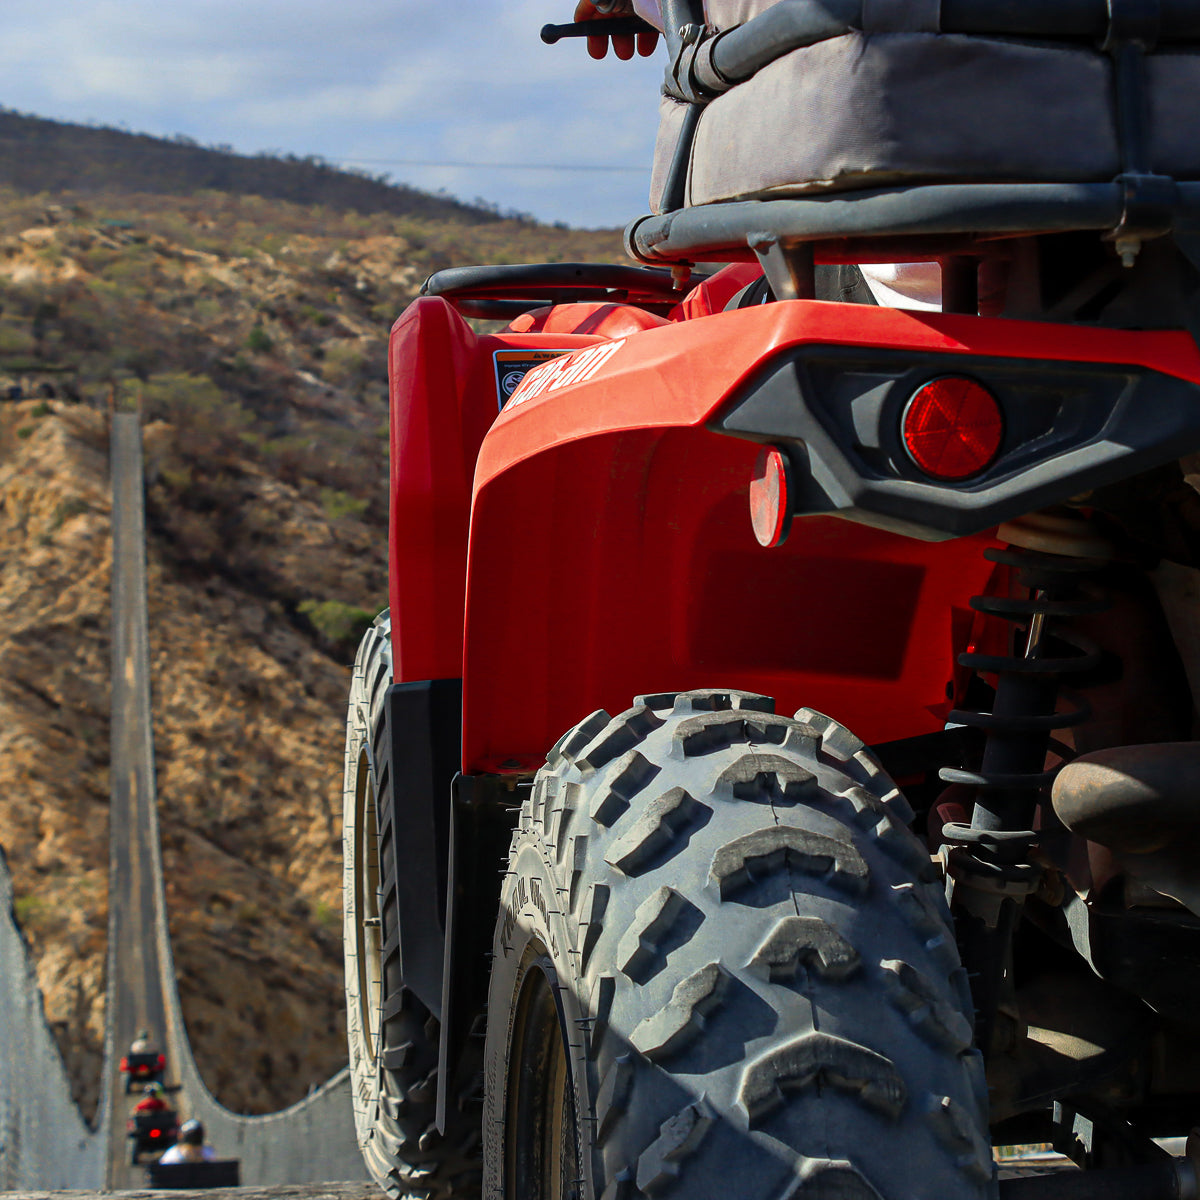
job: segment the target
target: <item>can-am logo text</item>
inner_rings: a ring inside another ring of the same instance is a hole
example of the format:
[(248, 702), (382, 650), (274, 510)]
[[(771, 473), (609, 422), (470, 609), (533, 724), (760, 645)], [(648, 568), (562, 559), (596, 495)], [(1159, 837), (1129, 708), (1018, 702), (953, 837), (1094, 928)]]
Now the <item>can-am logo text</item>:
[(509, 409), (546, 392), (591, 379), (612, 356), (625, 344), (625, 338), (594, 345), (548, 362), (528, 372), (505, 407)]

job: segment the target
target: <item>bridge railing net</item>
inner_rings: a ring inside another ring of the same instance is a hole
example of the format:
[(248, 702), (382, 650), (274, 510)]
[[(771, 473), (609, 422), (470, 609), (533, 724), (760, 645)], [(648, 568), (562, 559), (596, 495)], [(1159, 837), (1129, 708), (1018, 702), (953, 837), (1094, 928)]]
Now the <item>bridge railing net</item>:
[[(0, 851), (0, 1191), (95, 1189), (104, 1187), (107, 1129), (88, 1127), (73, 1099), (67, 1072), (47, 1023), (33, 960), (14, 916), (12, 884), (4, 857)], [(103, 1098), (98, 1110), (101, 1115), (108, 1110)]]

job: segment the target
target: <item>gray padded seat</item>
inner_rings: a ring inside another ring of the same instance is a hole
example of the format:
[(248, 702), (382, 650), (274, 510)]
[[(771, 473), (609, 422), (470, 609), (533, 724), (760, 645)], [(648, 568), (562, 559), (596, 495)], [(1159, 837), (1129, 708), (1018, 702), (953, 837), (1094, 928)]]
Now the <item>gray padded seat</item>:
[[(1121, 171), (1109, 56), (1084, 45), (935, 33), (928, 25), (938, 6), (919, 0), (876, 0), (866, 5), (866, 29), (791, 51), (706, 105), (693, 145), (686, 195), (687, 205), (918, 183), (1024, 182), (1104, 182)], [(1150, 169), (1186, 180), (1200, 177), (1200, 54), (1169, 50), (1149, 57)], [(657, 213), (685, 105), (664, 97), (652, 184), (651, 205)], [(770, 8), (777, 0), (709, 0), (707, 10), (709, 25), (728, 29)]]

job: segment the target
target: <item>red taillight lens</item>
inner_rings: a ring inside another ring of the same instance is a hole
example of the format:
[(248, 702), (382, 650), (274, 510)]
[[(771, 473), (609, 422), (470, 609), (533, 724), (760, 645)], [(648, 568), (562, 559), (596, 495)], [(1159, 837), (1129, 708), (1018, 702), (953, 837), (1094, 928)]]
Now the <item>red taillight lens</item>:
[(157, 1057), (157, 1065), (159, 1069), (163, 1069), (165, 1066), (165, 1055), (159, 1054)]
[(162, 1136), (160, 1129), (151, 1129), (149, 1132), (149, 1136), (152, 1138), (157, 1138)]
[(939, 480), (961, 480), (977, 474), (990, 465), (999, 451), (1004, 432), (1002, 411), (995, 397), (982, 385), (966, 377), (945, 376), (927, 382), (914, 393), (904, 411), (901, 424), (904, 444), (914, 463), (925, 473)]
[(773, 447), (764, 447), (758, 456), (750, 484), (749, 497), (752, 525), (757, 540), (763, 547), (775, 547), (781, 545), (787, 537), (791, 519), (790, 470), (788, 461), (783, 453)]
[(129, 1069), (127, 1057), (122, 1057), (120, 1060), (119, 1070), (126, 1073)]

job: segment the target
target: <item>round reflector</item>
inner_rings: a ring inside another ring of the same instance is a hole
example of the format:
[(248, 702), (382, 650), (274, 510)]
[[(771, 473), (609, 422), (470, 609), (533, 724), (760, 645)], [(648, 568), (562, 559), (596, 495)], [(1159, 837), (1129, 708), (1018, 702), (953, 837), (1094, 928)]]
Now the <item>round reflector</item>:
[(749, 499), (752, 524), (756, 538), (763, 547), (774, 547), (781, 545), (786, 540), (791, 518), (791, 488), (790, 467), (786, 456), (779, 450), (768, 446), (763, 448), (758, 456), (750, 484)]
[(991, 464), (1000, 449), (1004, 429), (1002, 410), (994, 396), (982, 385), (966, 377), (944, 376), (927, 382), (912, 395), (904, 411), (901, 424), (904, 444), (913, 462), (925, 473), (939, 480), (961, 480), (977, 474)]

